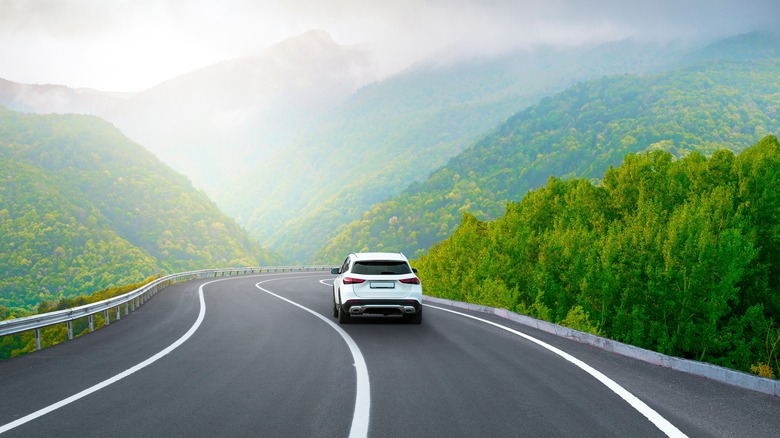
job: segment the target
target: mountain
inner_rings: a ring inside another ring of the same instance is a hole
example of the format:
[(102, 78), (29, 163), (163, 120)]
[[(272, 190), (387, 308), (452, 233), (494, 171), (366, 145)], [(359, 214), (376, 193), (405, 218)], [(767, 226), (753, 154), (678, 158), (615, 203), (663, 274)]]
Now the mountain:
[(110, 93), (87, 89), (75, 89), (60, 85), (38, 85), (20, 84), (0, 79), (0, 104), (17, 111), (37, 114), (70, 113), (97, 115), (113, 123), (135, 141), (143, 145), (176, 170), (186, 174), (197, 186), (213, 195), (217, 190), (287, 143), (298, 133), (338, 105), (360, 87), (374, 79), (374, 69), (370, 53), (362, 47), (338, 45), (326, 32), (314, 30), (280, 42), (257, 55), (227, 60), (175, 77), (147, 90), (136, 93)]
[(618, 72), (651, 72), (674, 62), (681, 53), (680, 46), (640, 44), (630, 39), (590, 48), (561, 49), (545, 48), (487, 58), (466, 57), (444, 51), (395, 76), (373, 83), (371, 55), (363, 48), (339, 46), (323, 31), (311, 31), (273, 46), (257, 56), (226, 61), (177, 77), (138, 94), (115, 96), (92, 107), (71, 103), (45, 106), (41, 102), (62, 100), (58, 95), (78, 96), (80, 91), (61, 87), (21, 86), (35, 92), (36, 98), (21, 99), (0, 93), (0, 102), (28, 112), (80, 112), (102, 116), (178, 171), (183, 172), (256, 237), (296, 261), (311, 260), (321, 246), (372, 205), (397, 195), (412, 182), (421, 180), (513, 113), (578, 81)]
[(286, 144), (299, 129), (317, 119), (371, 79), (371, 60), (367, 52), (359, 47), (339, 45), (324, 31), (311, 31), (272, 46), (259, 55), (224, 61), (174, 78), (125, 100), (101, 115), (175, 169), (189, 176), (195, 185), (214, 195), (215, 189), (240, 175), (252, 165)]
[(69, 113), (98, 115), (117, 105), (121, 102), (131, 97), (134, 93), (126, 93), (106, 92), (85, 88), (72, 88), (61, 85), (40, 85), (16, 83), (8, 80), (0, 79), (0, 104), (12, 110), (27, 113), (45, 114), (56, 113)]
[(685, 59), (690, 63), (700, 62), (729, 60), (733, 61), (767, 59), (776, 58), (780, 57), (780, 34), (774, 34), (762, 32), (754, 32), (746, 34), (730, 37), (717, 41), (687, 55)]
[(0, 107), (0, 272), (0, 306), (32, 308), (39, 301), (85, 294), (111, 287), (140, 281), (154, 274), (216, 267), (258, 265), (271, 262), (270, 256), (260, 248), (229, 218), (219, 211), (204, 193), (195, 190), (185, 177), (171, 170), (146, 150), (123, 135), (113, 126), (95, 116), (75, 115), (27, 115)]
[(215, 197), (221, 208), (231, 215), (255, 237), (295, 261), (314, 259), (318, 249), (374, 204), (398, 195), (412, 182), (424, 180), (432, 172), (513, 113), (579, 81), (617, 72), (643, 72), (657, 70), (677, 61), (682, 48), (671, 45), (649, 45), (628, 40), (585, 49), (543, 49), (510, 53), (490, 58), (459, 58), (447, 53), (434, 57), (392, 77), (364, 86), (318, 123), (310, 127)]
[(578, 84), (516, 114), (431, 175), (426, 181), (412, 185), (397, 197), (373, 206), (342, 230), (319, 255), (320, 260), (337, 261), (346, 253), (359, 250), (399, 250), (411, 255), (422, 253), (431, 245), (450, 235), (458, 225), (464, 211), (481, 219), (498, 218), (509, 201), (517, 201), (528, 191), (544, 184), (549, 176), (597, 178), (610, 166), (618, 165), (625, 154), (650, 149), (663, 149), (681, 156), (695, 150), (708, 154), (719, 148), (728, 148), (737, 152), (753, 144), (768, 134), (780, 132), (780, 94), (780, 58), (763, 56), (735, 61), (728, 54), (760, 41), (772, 45), (770, 37), (748, 35), (726, 44), (720, 60), (712, 58), (713, 46), (706, 47), (707, 59), (679, 69), (646, 75), (618, 75)]

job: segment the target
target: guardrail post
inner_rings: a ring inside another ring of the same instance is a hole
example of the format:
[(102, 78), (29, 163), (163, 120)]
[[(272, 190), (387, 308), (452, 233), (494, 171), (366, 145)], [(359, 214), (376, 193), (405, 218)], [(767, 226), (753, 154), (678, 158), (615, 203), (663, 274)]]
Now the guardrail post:
[(129, 303), (125, 302), (125, 316), (128, 316), (129, 314)]
[(110, 318), (109, 311), (107, 308), (105, 311), (104, 309), (105, 326), (111, 325), (110, 324)]
[(72, 340), (73, 338), (73, 332), (72, 321), (67, 321), (68, 340)]
[(41, 350), (41, 333), (39, 328), (35, 329), (36, 351), (37, 350)]
[(133, 312), (135, 311), (136, 307), (135, 301), (137, 300), (134, 299), (132, 300), (131, 301), (131, 308)]
[(120, 306), (117, 306), (116, 309), (116, 320), (120, 320), (121, 319), (121, 315)]
[(94, 332), (94, 315), (90, 314), (88, 317), (89, 326), (90, 332)]

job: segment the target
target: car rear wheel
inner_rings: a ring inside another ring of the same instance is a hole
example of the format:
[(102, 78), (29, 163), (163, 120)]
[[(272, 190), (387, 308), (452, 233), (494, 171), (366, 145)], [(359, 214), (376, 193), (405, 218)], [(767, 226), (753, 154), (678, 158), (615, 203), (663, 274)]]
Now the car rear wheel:
[(422, 320), (422, 308), (420, 308), (420, 310), (414, 314), (407, 317), (407, 322), (411, 324), (421, 324)]
[(338, 319), (339, 324), (348, 324), (350, 321), (350, 317), (349, 313), (344, 311), (344, 309), (342, 305), (337, 305), (335, 310), (334, 308), (334, 310), (337, 314), (336, 316)]
[(339, 324), (348, 324), (350, 321), (350, 315), (346, 312), (342, 309), (344, 308), (339, 307), (338, 312), (338, 320)]

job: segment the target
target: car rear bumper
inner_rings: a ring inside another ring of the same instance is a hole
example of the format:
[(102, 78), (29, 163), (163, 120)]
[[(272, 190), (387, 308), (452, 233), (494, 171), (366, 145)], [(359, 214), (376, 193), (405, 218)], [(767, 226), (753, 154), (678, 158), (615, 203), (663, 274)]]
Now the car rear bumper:
[(351, 315), (375, 314), (390, 315), (411, 315), (421, 312), (422, 306), (420, 302), (412, 299), (390, 300), (354, 300), (349, 300), (342, 304), (342, 310)]

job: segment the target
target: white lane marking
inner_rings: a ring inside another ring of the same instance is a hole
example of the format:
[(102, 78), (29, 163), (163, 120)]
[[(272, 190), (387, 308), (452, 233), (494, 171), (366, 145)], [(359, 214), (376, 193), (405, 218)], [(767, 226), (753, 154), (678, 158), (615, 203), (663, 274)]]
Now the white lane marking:
[(687, 437), (683, 432), (678, 429), (654, 410), (624, 388), (597, 370), (578, 359), (563, 351), (553, 346), (531, 336), (499, 324), (478, 317), (432, 305), (426, 304), (425, 306), (479, 321), (496, 327), (526, 339), (560, 356), (586, 372), (595, 378), (627, 402), (635, 409), (647, 418), (657, 427), (669, 437)]
[(272, 292), (260, 286), (263, 283), (282, 279), (272, 279), (259, 282), (255, 285), (258, 289), (310, 313), (330, 325), (336, 332), (340, 334), (348, 346), (353, 357), (357, 380), (357, 387), (355, 405), (349, 438), (362, 438), (367, 436), (369, 424), (370, 406), (370, 386), (367, 366), (360, 350), (354, 340), (340, 327), (331, 320), (312, 310), (306, 307)]
[(180, 346), (190, 338), (200, 326), (205, 316), (206, 307), (203, 292), (204, 287), (212, 283), (225, 280), (225, 279), (211, 281), (203, 284), (199, 288), (199, 295), (200, 309), (199, 314), (195, 322), (185, 334), (172, 344), (160, 352), (140, 363), (114, 376), (99, 383), (76, 394), (7, 424), (0, 426), (0, 434), (15, 428), (85, 397), (118, 381), (140, 370), (162, 358)]
[(322, 279), (318, 282), (326, 286), (332, 287), (333, 285), (334, 279)]

